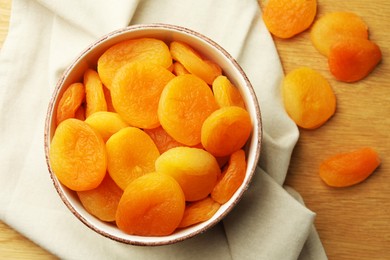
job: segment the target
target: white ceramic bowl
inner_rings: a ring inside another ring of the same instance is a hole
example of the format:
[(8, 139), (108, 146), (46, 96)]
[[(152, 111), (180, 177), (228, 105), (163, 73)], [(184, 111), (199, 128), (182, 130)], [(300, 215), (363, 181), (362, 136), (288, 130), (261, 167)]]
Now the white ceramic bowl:
[[(242, 69), (233, 57), (215, 42), (201, 34), (183, 27), (164, 24), (147, 24), (131, 26), (113, 32), (103, 37), (91, 45), (74, 60), (66, 70), (58, 82), (48, 108), (45, 127), (45, 149), (46, 159), (51, 179), (60, 197), (69, 209), (77, 218), (91, 229), (104, 236), (117, 241), (134, 245), (164, 245), (181, 241), (206, 231), (224, 218), (238, 202), (249, 185), (256, 168), (261, 149), (262, 127), (259, 105), (255, 93), (250, 82)], [(96, 68), (98, 57), (111, 46), (124, 40), (137, 38), (148, 37), (160, 39), (168, 43), (174, 40), (185, 42), (210, 60), (214, 61), (222, 68), (223, 72), (240, 91), (252, 120), (253, 126), (252, 134), (246, 146), (247, 162), (247, 168), (245, 180), (231, 199), (220, 207), (216, 214), (207, 221), (175, 232), (169, 236), (155, 237), (136, 236), (127, 234), (118, 229), (115, 225), (101, 221), (88, 213), (81, 204), (76, 193), (70, 190), (60, 183), (52, 171), (48, 157), (51, 142), (55, 129), (55, 112), (61, 95), (70, 84), (81, 80), (84, 72), (88, 67)]]

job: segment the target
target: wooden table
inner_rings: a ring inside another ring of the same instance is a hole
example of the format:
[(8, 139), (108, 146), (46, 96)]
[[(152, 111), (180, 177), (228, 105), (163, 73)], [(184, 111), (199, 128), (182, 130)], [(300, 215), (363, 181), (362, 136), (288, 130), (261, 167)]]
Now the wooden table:
[[(318, 16), (334, 11), (350, 11), (360, 15), (369, 26), (369, 37), (380, 46), (383, 54), (383, 61), (369, 77), (357, 83), (349, 84), (336, 81), (329, 72), (326, 59), (315, 50), (310, 41), (308, 31), (288, 40), (274, 39), (286, 74), (299, 66), (308, 66), (317, 70), (329, 80), (336, 94), (338, 103), (336, 115), (321, 128), (313, 131), (302, 130), (299, 141), (293, 153), (286, 183), (294, 188), (302, 195), (308, 208), (317, 213), (315, 224), (329, 259), (389, 259), (390, 255), (390, 79), (389, 75), (390, 69), (389, 61), (390, 53), (390, 2), (386, 0), (364, 0), (348, 1), (318, 0)], [(361, 184), (348, 188), (337, 189), (328, 187), (318, 178), (318, 167), (321, 161), (329, 155), (357, 148), (369, 145), (378, 151), (382, 159), (382, 164), (373, 175)], [(0, 221), (0, 259), (51, 259), (55, 257)], [(4, 41), (7, 33), (11, 4), (11, 0), (0, 0), (0, 44)]]

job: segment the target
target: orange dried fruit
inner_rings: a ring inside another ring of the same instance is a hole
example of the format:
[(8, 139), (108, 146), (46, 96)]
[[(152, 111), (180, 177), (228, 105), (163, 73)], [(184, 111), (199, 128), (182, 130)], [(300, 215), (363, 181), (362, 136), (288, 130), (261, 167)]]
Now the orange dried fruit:
[(85, 116), (85, 108), (83, 104), (80, 106), (78, 106), (80, 107), (76, 110), (74, 118), (84, 121), (86, 119)]
[(214, 187), (218, 176), (220, 173), (220, 169), (215, 157), (203, 149), (186, 147), (175, 147), (162, 154), (156, 161), (155, 165), (157, 174), (158, 173), (169, 175), (177, 181), (183, 190), (185, 195), (186, 201), (194, 201), (202, 199), (208, 196)]
[(170, 45), (170, 49), (171, 53), (173, 59), (181, 63), (190, 73), (195, 75), (199, 77), (207, 83), (211, 85), (214, 80), (217, 76), (221, 75), (219, 71), (215, 67), (215, 66), (204, 60), (199, 53), (192, 48), (192, 47), (185, 43), (177, 41), (173, 41)]
[(89, 116), (85, 121), (87, 123), (96, 130), (97, 130), (102, 137), (105, 142), (115, 133), (122, 129), (123, 128), (128, 127), (128, 124), (116, 113), (114, 112), (100, 111)]
[(83, 84), (81, 83), (73, 83), (65, 90), (60, 99), (56, 112), (56, 123), (57, 125), (66, 119), (71, 118), (75, 118), (76, 111), (77, 111), (83, 102), (85, 97), (85, 89)]
[(359, 183), (363, 181), (371, 175), (380, 164), (381, 162), (380, 158), (377, 152), (373, 149), (369, 147), (366, 147), (344, 153), (337, 154), (326, 159), (320, 164), (319, 173), (321, 179), (328, 185), (334, 187), (345, 187), (354, 185)]
[(155, 170), (155, 161), (160, 155), (158, 150), (152, 139), (143, 131), (135, 127), (127, 127), (120, 130), (111, 136), (106, 143), (107, 157), (107, 166), (109, 174), (119, 187), (124, 190), (127, 186), (130, 183), (139, 177)]
[(103, 85), (103, 89), (104, 95), (106, 101), (107, 107), (107, 111), (112, 112), (116, 112), (114, 107), (112, 103), (112, 99), (111, 94), (109, 89)]
[(368, 39), (362, 38), (347, 38), (335, 43), (331, 48), (328, 58), (328, 63), (330, 71), (335, 77), (337, 80), (345, 82), (355, 82), (361, 80), (371, 73), (382, 59), (382, 54), (378, 45)]
[(118, 187), (108, 174), (106, 174), (103, 180), (97, 188), (85, 191), (78, 191), (77, 194), (84, 208), (91, 214), (101, 220), (109, 222), (115, 221), (115, 216), (119, 201), (123, 193), (122, 189)]
[(161, 95), (158, 108), (158, 117), (162, 126), (167, 132), (171, 136), (177, 141), (186, 145), (191, 146), (199, 144), (201, 140), (201, 129), (204, 121), (217, 107), (216, 101), (210, 88), (205, 82), (196, 76), (191, 74), (187, 74), (174, 77), (165, 87)]
[(116, 223), (119, 228), (128, 234), (144, 236), (164, 236), (172, 234), (178, 226), (183, 216), (185, 205), (184, 194), (178, 183), (172, 177), (163, 174), (149, 173), (133, 181), (125, 190), (119, 203), (116, 215)]
[(328, 56), (330, 51), (331, 46), (337, 42), (345, 38), (361, 38), (368, 39), (368, 27), (364, 21), (357, 15), (353, 13), (349, 12), (331, 12), (333, 13), (328, 13), (316, 20), (311, 29), (310, 34), (310, 38), (315, 48), (323, 55)]
[(115, 109), (120, 116), (130, 125), (142, 128), (154, 128), (160, 125), (157, 113), (159, 100), (162, 91), (167, 83), (176, 76), (163, 67), (143, 62), (133, 62), (124, 66), (118, 70), (116, 75), (112, 82), (111, 93), (112, 101)]
[(96, 71), (91, 69), (87, 69), (84, 74), (84, 81), (86, 96), (86, 117), (88, 117), (92, 114), (98, 111), (107, 111), (107, 106), (103, 90), (103, 86), (99, 76), (97, 72)]
[(173, 66), (172, 72), (177, 76), (185, 74), (189, 74), (189, 73), (185, 68), (180, 62), (175, 62), (174, 61)]
[(263, 10), (263, 19), (265, 24), (270, 32), (274, 35), (280, 38), (290, 38), (300, 33), (309, 28), (313, 21), (316, 15), (317, 11), (317, 0), (268, 0)]
[(302, 67), (292, 71), (286, 75), (282, 83), (282, 93), (285, 110), (297, 125), (306, 129), (314, 129), (319, 127), (325, 123), (335, 112), (336, 108), (336, 98), (332, 88), (326, 79), (321, 74), (314, 70), (306, 67)]
[(208, 196), (204, 199), (201, 200), (188, 203), (185, 208), (183, 217), (178, 227), (179, 228), (183, 228), (196, 224), (209, 220), (213, 215), (217, 212), (221, 205), (220, 204), (216, 202)]
[(106, 165), (107, 167), (105, 145), (103, 139), (93, 128), (83, 121), (71, 118), (65, 120), (58, 125), (55, 132), (50, 145), (49, 158), (51, 167), (53, 172), (61, 183), (70, 189), (77, 191), (89, 190), (97, 187), (103, 179), (106, 173)]
[(223, 107), (213, 112), (204, 122), (201, 131), (201, 143), (206, 150), (215, 156), (221, 157), (229, 155), (243, 147), (247, 141), (252, 131), (252, 125), (249, 113), (243, 108), (235, 106), (230, 106), (228, 107)]
[(160, 126), (159, 127), (151, 129), (146, 129), (144, 130), (152, 139), (156, 145), (160, 153), (161, 154), (170, 149), (175, 147), (182, 146), (184, 145), (178, 142), (173, 138)]
[(172, 63), (172, 58), (168, 47), (162, 40), (151, 38), (141, 38), (137, 39), (134, 39), (122, 41), (112, 46), (103, 53), (98, 60), (97, 69), (104, 85), (109, 89), (111, 89), (112, 81), (118, 69), (131, 62), (138, 61), (148, 63), (155, 65), (159, 65), (165, 68), (169, 68)]
[(230, 106), (237, 106), (241, 107), (245, 109), (245, 104), (241, 95), (239, 91), (230, 81), (226, 76), (217, 76), (212, 85), (212, 89), (217, 103), (219, 107)]
[(221, 204), (226, 203), (234, 194), (242, 184), (245, 178), (246, 172), (246, 160), (245, 153), (243, 150), (239, 150), (231, 154), (227, 168), (223, 171), (222, 175), (212, 191), (211, 196), (212, 199)]

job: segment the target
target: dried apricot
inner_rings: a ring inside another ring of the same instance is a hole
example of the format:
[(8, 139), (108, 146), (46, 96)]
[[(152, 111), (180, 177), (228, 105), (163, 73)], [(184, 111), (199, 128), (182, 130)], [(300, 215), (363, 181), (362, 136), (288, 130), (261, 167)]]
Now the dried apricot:
[(245, 104), (241, 95), (239, 91), (230, 81), (226, 76), (217, 76), (212, 85), (212, 89), (217, 103), (220, 107), (229, 106), (237, 106), (241, 107), (245, 109)]
[(215, 156), (221, 157), (229, 155), (243, 147), (247, 141), (252, 131), (252, 125), (249, 113), (245, 109), (234, 106), (230, 106), (228, 107), (222, 107), (211, 114), (204, 122), (201, 131), (201, 143), (206, 150)]
[(125, 190), (119, 203), (116, 215), (116, 223), (119, 228), (128, 234), (144, 236), (163, 236), (172, 234), (178, 226), (183, 216), (185, 205), (184, 194), (178, 183), (172, 177), (163, 174), (149, 173), (133, 181)]
[(106, 173), (106, 165), (107, 167), (105, 145), (101, 136), (91, 127), (83, 121), (71, 118), (65, 120), (58, 125), (55, 132), (50, 145), (49, 158), (51, 167), (54, 173), (62, 184), (75, 191), (80, 191), (94, 189), (101, 183)]
[(174, 139), (160, 126), (159, 127), (151, 129), (146, 129), (144, 130), (152, 139), (156, 145), (160, 153), (161, 154), (170, 149), (175, 147), (182, 146), (184, 145), (178, 142)]
[(112, 99), (111, 94), (109, 89), (103, 85), (103, 90), (107, 106), (107, 111), (112, 112), (116, 112), (114, 108), (112, 103)]
[(373, 71), (382, 58), (382, 54), (378, 45), (368, 39), (362, 38), (347, 38), (335, 43), (331, 48), (328, 58), (328, 63), (330, 71), (335, 77), (338, 80), (345, 82), (355, 82), (364, 78)]
[(319, 170), (319, 174), (321, 178), (327, 185), (335, 187), (345, 187), (354, 185), (359, 183), (363, 181), (370, 176), (381, 163), (378, 153), (373, 149), (369, 147), (365, 147), (356, 150), (344, 153), (337, 154), (328, 158), (321, 163)]
[(214, 187), (218, 176), (220, 172), (219, 166), (215, 158), (208, 152), (202, 149), (186, 147), (175, 147), (162, 154), (156, 161), (156, 172), (172, 176), (180, 185), (185, 195), (186, 201), (194, 201), (202, 199), (208, 196)]
[(97, 72), (91, 69), (87, 69), (85, 73), (84, 74), (84, 81), (86, 96), (86, 117), (88, 117), (92, 114), (98, 111), (107, 111), (107, 106), (103, 90), (103, 86), (101, 81)]
[(73, 83), (66, 89), (62, 95), (57, 107), (56, 114), (56, 123), (57, 125), (66, 119), (75, 117), (76, 112), (82, 104), (85, 97), (85, 89), (83, 84), (81, 83)]
[(109, 89), (111, 89), (112, 81), (118, 69), (129, 62), (139, 61), (161, 66), (168, 69), (172, 63), (172, 58), (168, 46), (162, 41), (158, 39), (148, 38), (140, 38), (138, 39), (125, 40), (114, 45), (103, 53), (98, 60), (97, 69), (104, 85)]
[(112, 82), (111, 93), (112, 101), (115, 109), (120, 116), (130, 125), (142, 128), (154, 128), (160, 125), (157, 113), (160, 96), (166, 84), (176, 76), (163, 67), (143, 62), (133, 62), (124, 66), (118, 70), (116, 75)]
[(315, 48), (323, 55), (328, 56), (330, 51), (331, 46), (342, 39), (347, 37), (368, 39), (368, 27), (364, 21), (357, 15), (353, 13), (349, 12), (331, 12), (333, 13), (328, 13), (316, 20), (311, 29), (310, 34), (310, 38)]
[(211, 193), (211, 198), (217, 202), (223, 204), (227, 202), (234, 194), (242, 184), (245, 178), (246, 170), (246, 161), (245, 152), (242, 150), (238, 150), (231, 155), (229, 162), (227, 167)]
[(195, 51), (192, 47), (185, 43), (177, 41), (173, 41), (170, 45), (170, 49), (171, 53), (173, 59), (181, 63), (185, 67), (187, 71), (199, 77), (207, 83), (211, 85), (215, 78), (220, 75), (219, 71), (212, 65), (204, 60), (197, 51)]
[(221, 205), (220, 204), (216, 202), (208, 196), (204, 199), (197, 201), (188, 203), (185, 208), (183, 217), (178, 227), (179, 228), (183, 228), (202, 222), (209, 220), (213, 215), (217, 212)]
[(96, 130), (97, 130), (102, 137), (105, 142), (115, 133), (119, 131), (119, 130), (123, 128), (128, 127), (128, 124), (116, 113), (114, 112), (100, 111), (89, 116), (85, 121), (87, 123)]
[(79, 108), (76, 110), (74, 118), (84, 121), (86, 119), (85, 116), (85, 107), (82, 103), (81, 107), (80, 105)]
[(107, 221), (110, 222), (115, 221), (115, 216), (118, 204), (123, 192), (115, 183), (107, 173), (105, 177), (98, 187), (94, 189), (89, 190), (85, 191), (78, 191), (77, 194), (83, 206), (89, 213), (103, 221)]
[(307, 129), (314, 129), (319, 127), (325, 123), (335, 112), (336, 108), (336, 98), (332, 88), (326, 79), (321, 74), (314, 70), (306, 67), (302, 67), (294, 70), (287, 74), (284, 79), (282, 85), (282, 92), (283, 100), (286, 111), (296, 124), (301, 127)]
[(161, 95), (158, 108), (158, 117), (162, 126), (167, 132), (171, 136), (177, 141), (189, 146), (197, 145), (201, 140), (201, 130), (204, 120), (218, 107), (210, 87), (202, 80), (196, 76), (191, 74), (187, 74), (178, 76), (170, 81), (165, 87)]
[(180, 62), (174, 62), (173, 64), (173, 68), (172, 72), (177, 76), (185, 74), (189, 74), (189, 73), (185, 68)]
[(137, 178), (145, 174), (155, 170), (155, 161), (160, 155), (158, 150), (152, 139), (143, 131), (135, 127), (127, 127), (120, 130), (111, 136), (106, 143), (108, 170), (109, 173), (112, 178), (119, 187), (124, 190), (127, 186), (130, 183)]
[(317, 0), (268, 0), (268, 1), (263, 9), (263, 19), (265, 24), (270, 32), (274, 35), (280, 38), (290, 38), (300, 33), (309, 28), (313, 21), (316, 15), (317, 11)]

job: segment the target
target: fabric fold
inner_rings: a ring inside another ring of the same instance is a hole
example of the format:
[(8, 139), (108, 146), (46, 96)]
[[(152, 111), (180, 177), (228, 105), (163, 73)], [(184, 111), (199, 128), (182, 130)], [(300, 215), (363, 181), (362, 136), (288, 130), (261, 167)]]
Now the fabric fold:
[[(122, 0), (114, 4), (104, 1), (83, 1), (13, 0), (12, 14), (9, 33), (0, 54), (0, 119), (3, 123), (0, 127), (0, 154), (1, 158), (0, 187), (0, 219), (49, 251), (63, 259), (123, 259), (127, 258), (148, 259), (313, 259), (313, 251), (301, 250), (309, 247), (319, 252), (323, 247), (318, 239), (310, 240), (311, 245), (306, 242), (313, 232), (313, 222), (315, 214), (291, 196), (282, 186), (286, 175), (291, 154), (299, 135), (296, 127), (283, 110), (278, 87), (283, 76), (283, 71), (273, 42), (261, 19), (261, 13), (256, 0), (176, 1), (172, 0), (156, 1), (131, 1)], [(248, 190), (238, 205), (222, 222), (203, 234), (177, 244), (157, 247), (139, 247), (122, 244), (99, 235), (88, 228), (74, 217), (59, 198), (51, 182), (45, 160), (43, 145), (43, 130), (47, 106), (58, 78), (74, 58), (91, 43), (111, 31), (132, 24), (156, 22), (179, 25), (200, 32), (217, 42), (237, 59), (248, 75), (258, 97), (263, 118), (264, 136), (260, 165)]]

